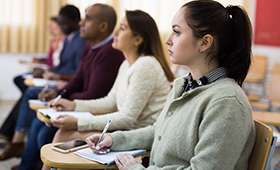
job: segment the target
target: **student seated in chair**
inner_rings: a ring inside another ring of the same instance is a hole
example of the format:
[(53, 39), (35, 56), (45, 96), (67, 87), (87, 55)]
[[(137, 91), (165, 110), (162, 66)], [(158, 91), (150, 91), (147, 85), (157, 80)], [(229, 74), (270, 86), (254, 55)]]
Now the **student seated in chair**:
[[(102, 142), (96, 145), (100, 135), (89, 136), (86, 140), (92, 150), (96, 149), (99, 153), (117, 150), (146, 149), (151, 150), (149, 165), (148, 169), (224, 170), (247, 170), (250, 156), (254, 145), (255, 137), (255, 130), (251, 107), (241, 87), (246, 76), (251, 62), (251, 49), (252, 33), (250, 21), (246, 13), (241, 7), (235, 6), (223, 7), (220, 3), (210, 0), (198, 0), (187, 3), (181, 7), (174, 17), (171, 26), (172, 32), (166, 40), (172, 63), (186, 66), (190, 71), (188, 75), (176, 79), (172, 89), (168, 96), (165, 106), (155, 124), (141, 129), (124, 132), (119, 131), (105, 135)], [(146, 169), (131, 156), (127, 154), (121, 154), (116, 157), (115, 161), (117, 166), (120, 170), (133, 169)]]
[[(80, 23), (81, 27), (81, 32), (80, 36), (88, 41), (84, 49), (79, 68), (74, 77), (65, 88), (67, 92), (65, 93), (64, 97), (71, 100), (78, 99), (94, 99), (106, 96), (110, 90), (116, 78), (119, 67), (125, 58), (119, 50), (112, 48), (113, 38), (112, 33), (116, 23), (116, 15), (115, 11), (111, 6), (100, 4), (95, 4), (96, 9), (97, 9), (93, 15), (86, 15), (89, 21), (86, 25)], [(48, 127), (36, 117), (32, 123), (26, 148), (22, 156), (22, 160), (19, 169), (34, 169), (40, 160), (40, 149), (43, 145), (51, 142), (55, 133), (57, 128), (52, 126)], [(55, 91), (50, 89), (46, 91), (42, 90), (39, 95), (39, 98), (47, 98), (47, 100), (55, 98), (60, 91)], [(23, 116), (28, 117), (28, 113)], [(106, 17), (99, 17), (100, 15)]]
[[(120, 67), (117, 78), (111, 90), (107, 96), (103, 98), (92, 100), (78, 100), (70, 101), (65, 99), (61, 99), (54, 104), (54, 108), (61, 110), (88, 111), (94, 114), (100, 114), (91, 118), (76, 118), (69, 116), (60, 116), (58, 120), (51, 120), (54, 126), (60, 128), (55, 135), (53, 142), (59, 142), (71, 140), (77, 138), (84, 139), (96, 131), (102, 131), (109, 118), (112, 122), (108, 130), (111, 131), (122, 129), (123, 130), (135, 129), (151, 125), (157, 120), (158, 116), (162, 109), (165, 101), (170, 90), (170, 83), (173, 79), (173, 75), (169, 67), (165, 58), (158, 30), (155, 22), (152, 17), (143, 11), (137, 10), (135, 11), (127, 11), (125, 17), (121, 20), (119, 28), (114, 33), (114, 41), (112, 45), (115, 49), (122, 51), (126, 59)], [(94, 6), (87, 9), (86, 14), (90, 16), (97, 8)], [(81, 23), (87, 25), (88, 20), (84, 19)], [(49, 102), (52, 105), (53, 100)]]
[[(64, 34), (58, 22), (58, 18), (56, 17), (51, 17), (48, 22), (48, 28), (49, 32), (52, 36), (52, 37), (50, 41), (50, 47), (47, 58), (44, 60), (47, 64), (48, 68), (52, 68), (58, 65), (59, 64), (59, 60), (60, 54), (63, 48), (63, 43), (65, 35)], [(26, 86), (24, 82), (25, 78), (22, 74), (14, 78), (14, 82), (18, 88), (21, 92), (21, 96), (20, 98), (16, 103), (6, 119), (2, 125), (0, 129), (0, 139), (5, 140), (3, 141), (9, 142), (13, 137), (14, 131), (15, 125), (16, 127), (17, 118), (20, 107), (24, 93), (28, 87), (29, 86)], [(34, 78), (38, 77), (37, 78), (41, 77), (44, 71), (43, 69), (39, 68), (34, 68), (32, 73)], [(59, 88), (58, 86), (63, 86), (68, 79), (66, 80), (57, 80), (57, 85), (56, 87)]]
[[(119, 67), (124, 59), (123, 54), (119, 51), (111, 48), (112, 38), (108, 36), (112, 33), (113, 28), (108, 28), (103, 34), (99, 33), (100, 42), (108, 37), (109, 37), (99, 48), (94, 49), (90, 43), (87, 44), (83, 53), (82, 51), (88, 35), (83, 35), (84, 30), (79, 30), (80, 13), (78, 9), (71, 5), (66, 5), (60, 11), (59, 18), (59, 22), (62, 28), (67, 35), (73, 34), (71, 40), (61, 55), (67, 55), (67, 58), (62, 60), (72, 60), (71, 57), (77, 56), (76, 62), (80, 61), (81, 55), (83, 63), (79, 68), (78, 75), (66, 86), (67, 92), (66, 97), (72, 100), (76, 98), (81, 99), (86, 99), (99, 98), (107, 95), (113, 84)], [(20, 156), (24, 149), (24, 138), (31, 126), (32, 121), (36, 116), (36, 112), (29, 108), (28, 100), (33, 99), (38, 97), (39, 92), (43, 89), (34, 87), (29, 89), (25, 92), (23, 103), (22, 101), (18, 120), (16, 127), (15, 134), (11, 143), (9, 143), (4, 151), (0, 156), (1, 160), (3, 160), (15, 156)], [(75, 67), (76, 63), (64, 70), (67, 74), (67, 70), (71, 71), (70, 67)], [(101, 55), (100, 48), (107, 52)], [(90, 34), (89, 40), (95, 39)], [(69, 41), (69, 35), (65, 40), (65, 41)], [(10, 129), (10, 131), (14, 131), (14, 129)], [(98, 56), (102, 56), (99, 59)], [(80, 32), (82, 33), (80, 37)], [(52, 140), (51, 136), (50, 142)], [(104, 46), (104, 48), (100, 47)]]

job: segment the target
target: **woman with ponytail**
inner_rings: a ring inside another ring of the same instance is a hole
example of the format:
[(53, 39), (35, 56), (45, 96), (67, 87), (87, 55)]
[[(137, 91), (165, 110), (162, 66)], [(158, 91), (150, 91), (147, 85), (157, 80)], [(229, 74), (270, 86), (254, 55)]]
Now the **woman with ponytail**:
[[(90, 147), (101, 153), (108, 152), (108, 148), (112, 150), (151, 149), (150, 164), (148, 169), (161, 169), (224, 170), (247, 170), (250, 156), (255, 140), (255, 131), (251, 108), (241, 87), (246, 76), (251, 62), (251, 43), (252, 37), (251, 24), (245, 11), (240, 6), (229, 6), (225, 8), (220, 3), (210, 0), (197, 0), (184, 4), (174, 17), (172, 23), (172, 32), (165, 42), (169, 45), (168, 51), (171, 57), (171, 63), (188, 66), (189, 74), (176, 79), (162, 111), (156, 123), (152, 126), (128, 132), (115, 132), (106, 135), (101, 143), (96, 146), (99, 135), (90, 136), (86, 140)], [(145, 169), (142, 165), (136, 162), (130, 154), (118, 155), (115, 161), (119, 169)]]

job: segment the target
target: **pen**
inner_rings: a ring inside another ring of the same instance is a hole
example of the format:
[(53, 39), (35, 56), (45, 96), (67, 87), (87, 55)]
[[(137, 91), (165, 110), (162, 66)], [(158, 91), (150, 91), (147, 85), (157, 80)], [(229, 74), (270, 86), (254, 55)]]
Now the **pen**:
[(64, 89), (54, 100), (52, 104), (53, 105), (59, 100), (66, 91), (66, 89)]
[[(108, 120), (108, 121), (99, 139), (96, 145), (96, 146), (101, 142), (103, 137), (107, 130), (111, 122), (111, 120)], [(94, 152), (94, 154), (96, 150), (95, 148)]]
[(47, 93), (48, 85), (47, 83), (44, 88), (44, 92), (43, 101), (45, 102), (46, 101), (46, 97), (45, 97)]

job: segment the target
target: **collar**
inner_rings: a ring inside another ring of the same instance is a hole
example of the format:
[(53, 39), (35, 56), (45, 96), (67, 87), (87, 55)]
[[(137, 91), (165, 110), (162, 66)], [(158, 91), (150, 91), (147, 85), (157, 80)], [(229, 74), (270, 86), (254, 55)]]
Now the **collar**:
[(94, 50), (103, 46), (113, 39), (113, 34), (110, 34), (109, 36), (97, 44), (93, 46), (91, 46), (91, 49)]
[(76, 33), (76, 31), (72, 32), (66, 37), (68, 43), (70, 43), (75, 35)]
[(200, 86), (201, 86), (213, 83), (213, 82), (227, 78), (228, 73), (226, 68), (222, 67), (220, 67), (206, 74), (200, 78), (194, 81), (190, 72), (186, 79), (184, 85), (184, 91), (183, 93), (196, 88)]

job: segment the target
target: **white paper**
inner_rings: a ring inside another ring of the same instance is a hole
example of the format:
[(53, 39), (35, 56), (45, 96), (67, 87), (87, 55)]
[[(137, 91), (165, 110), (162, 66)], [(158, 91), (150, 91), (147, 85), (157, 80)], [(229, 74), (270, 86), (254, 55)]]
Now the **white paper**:
[(112, 151), (106, 154), (102, 155), (94, 153), (93, 152), (90, 148), (87, 148), (76, 151), (75, 154), (76, 154), (87, 159), (101, 163), (101, 164), (110, 165), (114, 164), (114, 160), (117, 155), (123, 153), (128, 153), (132, 155), (134, 157), (141, 156), (139, 155), (144, 155), (146, 152), (146, 150), (134, 150), (128, 151), (114, 152)]
[(23, 73), (22, 78), (27, 79), (32, 79), (33, 77), (33, 75), (31, 74), (24, 74)]
[(89, 112), (83, 112), (67, 111), (57, 111), (53, 109), (49, 108), (50, 109), (38, 109), (38, 111), (42, 113), (42, 114), (46, 116), (47, 115), (53, 119), (55, 119), (60, 115), (69, 115), (77, 118), (80, 117), (87, 117), (94, 116)]
[(38, 100), (28, 100), (29, 104), (32, 104), (40, 106), (48, 106), (48, 103), (50, 102), (45, 102)]
[(54, 87), (55, 85), (56, 87), (56, 81), (54, 80), (48, 80), (40, 78), (33, 78), (32, 81), (34, 85), (34, 86), (38, 87), (42, 87), (46, 85), (47, 84), (50, 86)]

